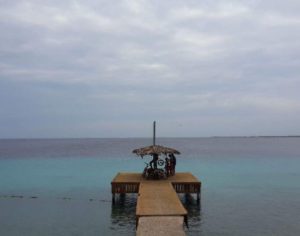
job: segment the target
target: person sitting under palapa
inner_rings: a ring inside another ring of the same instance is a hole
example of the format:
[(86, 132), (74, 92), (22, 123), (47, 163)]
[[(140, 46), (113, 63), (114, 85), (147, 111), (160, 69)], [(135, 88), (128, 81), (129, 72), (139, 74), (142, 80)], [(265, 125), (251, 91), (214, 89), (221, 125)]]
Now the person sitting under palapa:
[(176, 158), (174, 154), (172, 153), (170, 154), (169, 154), (171, 170), (170, 169), (171, 175), (175, 175), (176, 160)]
[(165, 172), (167, 177), (171, 175), (171, 166), (170, 159), (166, 157), (165, 160)]
[[(153, 158), (151, 162), (150, 160), (150, 164), (149, 162), (151, 168), (156, 169), (157, 169), (158, 154), (154, 153), (153, 155), (152, 153)], [(152, 163), (153, 165), (155, 167), (152, 167)]]

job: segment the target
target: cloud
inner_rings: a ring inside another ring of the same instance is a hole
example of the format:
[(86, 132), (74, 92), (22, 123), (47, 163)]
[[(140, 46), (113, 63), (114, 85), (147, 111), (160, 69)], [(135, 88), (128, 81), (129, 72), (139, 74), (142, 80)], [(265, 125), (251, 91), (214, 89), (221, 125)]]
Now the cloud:
[[(299, 16), (300, 4), (296, 1), (217, 1), (119, 1), (113, 4), (109, 1), (59, 1), (22, 0), (18, 1), (2, 1), (0, 11), (0, 103), (1, 109), (0, 132), (3, 137), (78, 136), (147, 136), (143, 129), (144, 125), (156, 119), (162, 123), (164, 136), (246, 135), (254, 132), (264, 134), (281, 135), (300, 132), (297, 118), (300, 114), (298, 90), (299, 82)], [(264, 123), (268, 118), (271, 123), (266, 130)], [(287, 129), (277, 126), (288, 122)], [(227, 125), (237, 124), (236, 128), (231, 130)], [(184, 125), (176, 132), (179, 123)]]

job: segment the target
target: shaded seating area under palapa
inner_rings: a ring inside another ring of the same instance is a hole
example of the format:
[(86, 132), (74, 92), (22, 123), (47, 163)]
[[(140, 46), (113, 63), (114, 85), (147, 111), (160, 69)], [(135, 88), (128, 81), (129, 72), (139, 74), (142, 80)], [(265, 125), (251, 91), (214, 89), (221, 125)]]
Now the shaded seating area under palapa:
[[(146, 167), (144, 169), (143, 174), (142, 174), (144, 178), (149, 179), (165, 179), (174, 172), (171, 171), (172, 168), (175, 168), (176, 160), (174, 154), (180, 154), (180, 152), (179, 151), (175, 149), (153, 144), (155, 145), (148, 146), (133, 150), (133, 154), (134, 153), (143, 158), (145, 156), (152, 156), (152, 160), (148, 163), (146, 163)], [(175, 164), (167, 157), (169, 156), (173, 157), (172, 156), (172, 154), (175, 160)], [(162, 159), (162, 156), (164, 156), (164, 159)]]

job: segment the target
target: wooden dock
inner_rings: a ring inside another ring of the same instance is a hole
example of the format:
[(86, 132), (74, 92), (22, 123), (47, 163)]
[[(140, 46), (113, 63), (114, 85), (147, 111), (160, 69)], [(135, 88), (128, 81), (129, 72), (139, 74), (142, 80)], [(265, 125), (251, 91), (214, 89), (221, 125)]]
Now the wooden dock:
[(187, 213), (186, 209), (183, 207), (175, 191), (170, 182), (164, 181), (150, 181), (141, 183), (137, 202), (136, 213), (137, 217), (144, 216), (185, 216)]
[(139, 225), (137, 229), (136, 235), (139, 236), (184, 236), (186, 235), (183, 229), (183, 217), (174, 216), (170, 216), (154, 217), (148, 216), (150, 217), (141, 217), (139, 220)]
[[(147, 234), (147, 229), (152, 225), (151, 221), (165, 222), (165, 225), (169, 225), (168, 229), (170, 233), (174, 231), (170, 228), (175, 227), (176, 230), (176, 224), (182, 225), (183, 219), (187, 226), (187, 212), (176, 193), (197, 194), (197, 203), (199, 204), (200, 200), (201, 182), (194, 176), (190, 173), (186, 172), (187, 173), (177, 173), (165, 180), (145, 180), (140, 173), (118, 173), (111, 183), (112, 187), (113, 203), (115, 203), (115, 194), (138, 193), (136, 212), (137, 235), (169, 235), (164, 231), (164, 227), (160, 228), (157, 233), (154, 234), (153, 230), (153, 226), (151, 230), (152, 234)], [(183, 229), (180, 233), (177, 226), (177, 235), (185, 235)], [(173, 221), (178, 223), (174, 224), (169, 223)]]
[[(113, 198), (113, 202), (114, 200), (115, 194), (130, 193), (139, 193), (139, 189), (140, 183), (145, 182), (151, 181), (144, 179), (140, 173), (119, 172), (111, 182), (111, 187)], [(167, 181), (171, 183), (177, 193), (183, 193), (196, 194), (198, 203), (199, 203), (200, 198), (201, 186), (201, 182), (194, 176), (188, 172), (180, 172), (182, 173), (177, 173), (173, 176), (170, 177), (166, 180), (156, 180), (155, 182)]]

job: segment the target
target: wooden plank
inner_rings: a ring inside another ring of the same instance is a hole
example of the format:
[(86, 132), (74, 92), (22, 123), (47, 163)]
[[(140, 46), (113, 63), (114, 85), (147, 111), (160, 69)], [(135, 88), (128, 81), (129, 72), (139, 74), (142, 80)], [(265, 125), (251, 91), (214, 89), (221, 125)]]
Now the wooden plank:
[(176, 193), (172, 185), (169, 181), (145, 181), (140, 183), (139, 192), (137, 203), (136, 212), (137, 217), (144, 216), (187, 216), (187, 211), (183, 206)]
[[(119, 173), (118, 173), (112, 181), (112, 183), (138, 183), (148, 181), (143, 178), (141, 173), (121, 172)], [(200, 183), (200, 182), (195, 176), (188, 172), (178, 172), (180, 173), (176, 173), (174, 176), (170, 176), (167, 180), (173, 183)], [(165, 181), (163, 180), (156, 180), (156, 182)]]
[(131, 173), (123, 172), (121, 173), (119, 172), (112, 181), (112, 183), (139, 183), (143, 181), (144, 180), (141, 173)]
[(138, 236), (154, 236), (152, 235), (159, 236), (184, 236), (186, 235), (183, 229), (183, 217), (173, 216), (158, 216), (160, 217), (154, 216), (156, 217), (140, 217), (139, 219), (138, 226), (136, 234)]
[(188, 172), (179, 172), (174, 175), (175, 176), (171, 176), (167, 179), (173, 183), (198, 183), (200, 182), (195, 176)]

